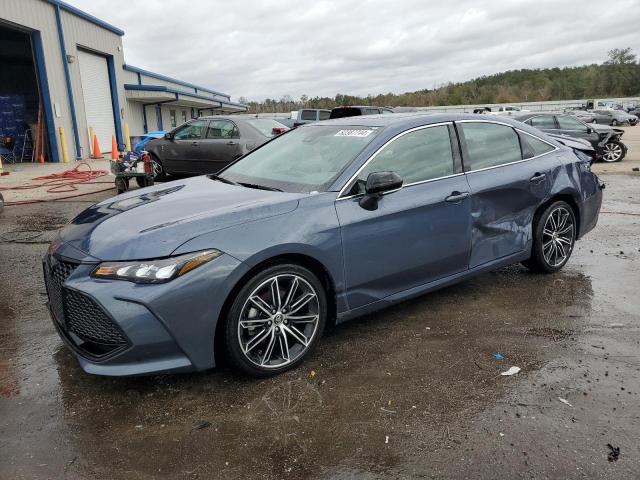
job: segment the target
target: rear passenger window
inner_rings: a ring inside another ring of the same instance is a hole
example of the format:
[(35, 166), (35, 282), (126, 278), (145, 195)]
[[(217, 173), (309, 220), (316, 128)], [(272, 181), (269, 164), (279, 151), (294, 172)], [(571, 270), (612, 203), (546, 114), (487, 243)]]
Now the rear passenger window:
[(364, 115), (371, 115), (378, 114), (381, 112), (377, 109), (373, 108), (368, 108), (364, 109)]
[(365, 193), (366, 178), (371, 172), (393, 171), (402, 177), (404, 185), (438, 178), (454, 174), (453, 157), (448, 126), (436, 126), (422, 129), (406, 134), (387, 144), (366, 166), (359, 174), (357, 182), (351, 190), (351, 194)]
[(525, 159), (548, 153), (554, 150), (553, 146), (531, 135), (523, 133), (519, 133), (522, 144), (522, 148), (523, 156)]
[(510, 163), (522, 160), (522, 156), (520, 148), (520, 143), (517, 135), (513, 128), (508, 126), (490, 123), (479, 123), (461, 123), (467, 149), (468, 156), (465, 168), (468, 171), (492, 167)]
[(316, 119), (316, 111), (314, 110), (303, 110), (301, 116), (301, 120), (306, 120), (315, 121)]
[(330, 111), (320, 111), (319, 114), (319, 120), (326, 120), (330, 118)]
[(549, 115), (544, 115), (540, 116), (533, 117), (526, 122), (527, 123), (534, 127), (544, 129), (556, 129), (556, 126), (553, 117)]

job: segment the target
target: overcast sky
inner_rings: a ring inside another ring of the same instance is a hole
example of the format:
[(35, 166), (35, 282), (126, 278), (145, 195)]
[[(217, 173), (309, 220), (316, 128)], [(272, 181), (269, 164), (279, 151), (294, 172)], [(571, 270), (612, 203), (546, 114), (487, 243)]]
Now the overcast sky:
[(437, 86), (449, 81), (460, 81), (512, 69), (580, 65), (605, 61), (609, 49), (629, 46), (640, 55), (640, 0), (617, 0), (608, 2), (585, 0), (554, 1), (550, 0), (425, 1), (421, 0), (286, 0), (264, 1), (235, 0), (226, 2), (202, 0), (69, 0), (74, 5), (124, 30), (124, 50), (127, 63), (231, 94), (233, 99), (243, 96), (249, 100), (278, 99), (284, 95), (333, 96), (337, 93), (363, 95), (392, 92), (399, 93)]

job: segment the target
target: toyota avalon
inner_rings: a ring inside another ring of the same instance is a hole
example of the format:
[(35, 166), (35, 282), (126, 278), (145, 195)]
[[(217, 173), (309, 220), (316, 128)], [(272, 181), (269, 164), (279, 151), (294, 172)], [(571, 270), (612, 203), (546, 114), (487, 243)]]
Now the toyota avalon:
[(339, 323), (517, 261), (536, 272), (555, 273), (568, 262), (576, 241), (596, 226), (604, 188), (590, 169), (590, 157), (525, 124), (509, 119), (447, 114), (429, 115), (398, 114), (344, 118), (303, 126), (274, 139), (233, 163), (219, 174), (195, 177), (129, 192), (98, 203), (78, 215), (51, 244), (43, 263), (51, 316), (58, 331), (86, 372), (103, 375), (130, 375), (201, 370), (212, 368), (223, 353), (235, 367), (256, 377), (277, 374), (300, 364), (320, 341), (325, 325)]

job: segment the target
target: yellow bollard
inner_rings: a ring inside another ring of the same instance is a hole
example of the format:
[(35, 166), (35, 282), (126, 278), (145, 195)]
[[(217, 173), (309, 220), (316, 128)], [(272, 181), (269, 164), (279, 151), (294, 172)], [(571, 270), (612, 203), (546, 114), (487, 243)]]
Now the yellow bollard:
[(93, 151), (93, 147), (94, 141), (93, 141), (95, 134), (93, 127), (89, 126), (88, 128), (89, 140), (89, 157), (92, 158), (94, 153)]
[(127, 123), (125, 121), (124, 126), (124, 133), (125, 141), (126, 151), (131, 151), (131, 145), (129, 127)]
[(65, 132), (63, 127), (59, 127), (59, 132), (60, 142), (62, 153), (63, 163), (69, 163), (67, 146)]

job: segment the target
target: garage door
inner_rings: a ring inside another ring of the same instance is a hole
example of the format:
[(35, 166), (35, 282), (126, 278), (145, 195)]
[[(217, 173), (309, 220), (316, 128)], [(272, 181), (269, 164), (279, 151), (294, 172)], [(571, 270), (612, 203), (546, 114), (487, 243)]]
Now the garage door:
[(115, 135), (114, 118), (107, 62), (106, 58), (78, 49), (78, 60), (81, 78), (83, 98), (85, 107), (87, 127), (93, 127), (103, 154), (111, 151), (111, 137)]

